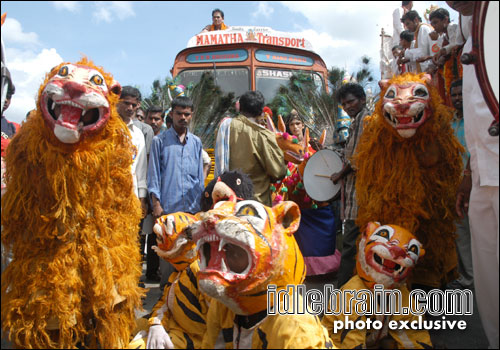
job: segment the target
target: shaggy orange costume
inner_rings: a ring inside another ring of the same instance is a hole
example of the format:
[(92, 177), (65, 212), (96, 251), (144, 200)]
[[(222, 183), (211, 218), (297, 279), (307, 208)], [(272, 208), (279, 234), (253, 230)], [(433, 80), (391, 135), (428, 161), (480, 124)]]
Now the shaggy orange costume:
[[(460, 155), (463, 149), (454, 135), (450, 123), (452, 115), (442, 101), (436, 89), (427, 83), (424, 74), (417, 75), (408, 73), (391, 79), (382, 91), (374, 113), (367, 121), (353, 160), (356, 170), (356, 190), (359, 209), (356, 223), (361, 228), (365, 228), (369, 221), (389, 222), (415, 232), (417, 238), (426, 248), (426, 254), (416, 268), (411, 282), (437, 287), (451, 278), (452, 272), (457, 262), (455, 246), (455, 205), (456, 191), (460, 181), (462, 166)], [(428, 118), (416, 131), (412, 137), (403, 138), (384, 117), (383, 104), (388, 85), (402, 85), (423, 84), (428, 88), (430, 112)]]
[(12, 141), (7, 152), (7, 191), (2, 198), (2, 243), (13, 251), (13, 260), (1, 276), (1, 308), (2, 328), (18, 348), (75, 348), (76, 344), (86, 347), (117, 348), (127, 346), (131, 332), (135, 325), (134, 308), (141, 308), (142, 289), (138, 287), (141, 270), (137, 231), (140, 219), (140, 204), (134, 193), (131, 173), (132, 145), (129, 131), (118, 115), (115, 106), (119, 98), (120, 86), (113, 83), (112, 78), (85, 58), (72, 67), (98, 71), (105, 79), (90, 78), (110, 93), (103, 94), (109, 103), (109, 119), (98, 131), (71, 144), (61, 142), (44, 120), (42, 112), (42, 92), (52, 77), (66, 73), (63, 63), (48, 74), (38, 93), (37, 107)]

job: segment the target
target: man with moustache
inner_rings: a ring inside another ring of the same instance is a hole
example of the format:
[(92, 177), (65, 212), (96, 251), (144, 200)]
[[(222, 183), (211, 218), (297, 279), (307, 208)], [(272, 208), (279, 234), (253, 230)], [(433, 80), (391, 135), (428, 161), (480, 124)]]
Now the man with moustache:
[(153, 205), (153, 217), (156, 219), (163, 215), (180, 211), (194, 214), (200, 211), (200, 200), (204, 188), (203, 179), (202, 142), (198, 137), (189, 132), (188, 127), (193, 115), (193, 103), (188, 97), (180, 96), (171, 101), (173, 126), (153, 138), (151, 149), (148, 171), (148, 188)]
[(355, 190), (356, 176), (355, 169), (351, 166), (350, 159), (354, 154), (363, 130), (363, 120), (370, 113), (366, 106), (366, 95), (362, 86), (356, 83), (348, 83), (341, 86), (337, 93), (337, 98), (345, 112), (348, 114), (352, 121), (349, 131), (349, 138), (344, 153), (344, 165), (342, 170), (331, 175), (330, 179), (335, 184), (339, 181), (343, 181), (344, 200), (343, 207), (343, 241), (341, 263), (338, 275), (338, 289), (347, 282), (353, 275), (356, 263), (355, 259), (357, 248), (356, 241), (360, 233), (360, 229), (355, 223), (358, 209)]

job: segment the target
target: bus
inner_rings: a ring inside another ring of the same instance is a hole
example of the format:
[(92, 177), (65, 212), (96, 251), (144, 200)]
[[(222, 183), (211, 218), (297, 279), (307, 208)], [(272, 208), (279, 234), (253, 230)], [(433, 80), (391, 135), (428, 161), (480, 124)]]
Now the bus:
[(314, 52), (309, 41), (297, 34), (275, 31), (268, 27), (240, 26), (228, 30), (207, 32), (198, 34), (190, 39), (186, 48), (178, 53), (175, 59), (173, 68), (171, 72), (173, 77), (179, 77), (180, 84), (187, 86), (190, 82), (195, 83), (199, 82), (203, 73), (207, 71), (213, 72), (216, 83), (224, 93), (233, 92), (237, 98), (249, 90), (257, 90), (263, 93), (266, 103), (270, 102), (281, 85), (286, 85), (293, 74), (300, 72), (310, 73), (318, 89), (328, 90), (328, 71), (325, 63), (319, 55)]
[[(194, 36), (188, 41), (187, 47), (177, 54), (171, 73), (181, 85), (187, 86), (191, 83), (195, 84), (199, 82), (206, 71), (213, 73), (215, 84), (225, 93), (233, 93), (237, 98), (247, 91), (257, 90), (263, 93), (266, 103), (272, 101), (281, 85), (287, 85), (294, 73), (310, 74), (318, 91), (328, 91), (328, 71), (325, 63), (321, 57), (313, 51), (312, 46), (309, 41), (297, 34), (275, 31), (269, 27), (239, 26), (226, 30), (201, 33)], [(212, 164), (209, 175), (205, 181), (205, 185), (213, 179), (214, 157), (213, 148), (206, 149), (212, 160)]]

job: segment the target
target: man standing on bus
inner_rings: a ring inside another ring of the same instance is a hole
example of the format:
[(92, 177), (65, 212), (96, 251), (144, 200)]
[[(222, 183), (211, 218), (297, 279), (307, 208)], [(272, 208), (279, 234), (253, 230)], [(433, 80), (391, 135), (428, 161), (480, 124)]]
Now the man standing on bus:
[(201, 32), (202, 33), (211, 31), (231, 29), (224, 23), (224, 12), (221, 10), (217, 8), (212, 11), (212, 18), (213, 24), (205, 26)]

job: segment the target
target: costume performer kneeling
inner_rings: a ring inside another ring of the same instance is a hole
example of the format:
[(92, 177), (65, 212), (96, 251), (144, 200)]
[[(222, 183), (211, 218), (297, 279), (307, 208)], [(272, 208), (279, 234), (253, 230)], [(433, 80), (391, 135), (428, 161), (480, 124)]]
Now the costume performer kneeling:
[[(198, 280), (200, 290), (213, 298), (207, 316), (207, 331), (202, 343), (202, 348), (320, 348), (331, 347), (331, 342), (318, 317), (309, 314), (267, 315), (268, 301), (267, 285), (275, 285), (278, 292), (288, 285), (302, 283), (306, 274), (304, 261), (293, 235), (297, 229), (300, 219), (299, 207), (294, 202), (284, 202), (271, 208), (254, 201), (245, 200), (237, 203), (232, 201), (218, 202), (212, 210), (201, 214), (200, 219), (193, 227), (193, 238), (197, 243), (200, 265)], [(271, 297), (270, 306), (276, 306)]]
[[(426, 330), (400, 329), (394, 330), (388, 327), (390, 321), (408, 321), (408, 325), (415, 320), (419, 317), (412, 314), (406, 315), (398, 315), (384, 314), (385, 310), (389, 307), (388, 303), (395, 303), (389, 306), (393, 310), (400, 305), (409, 309), (409, 292), (405, 284), (408, 275), (425, 252), (420, 243), (411, 233), (401, 227), (370, 222), (362, 236), (358, 246), (357, 262), (356, 264), (357, 274), (341, 287), (341, 291), (351, 291), (336, 299), (335, 310), (330, 304), (330, 310), (324, 316), (322, 322), (327, 329), (335, 345), (340, 348), (432, 348), (430, 336)], [(382, 294), (385, 299), (383, 303), (372, 294), (374, 310), (369, 307), (364, 315), (360, 315), (354, 310), (363, 309), (356, 304), (362, 301), (357, 297), (354, 301), (352, 291), (358, 292), (362, 290), (373, 292), (375, 285), (382, 285), (384, 290), (397, 289), (401, 292), (396, 294), (403, 300), (387, 298)], [(379, 329), (370, 328), (354, 329), (347, 326), (349, 321), (355, 324), (359, 321), (366, 325), (369, 317), (374, 321), (379, 321), (383, 326)], [(336, 324), (343, 324), (344, 328), (340, 330), (334, 329)], [(350, 305), (350, 314), (345, 313), (346, 305)], [(379, 315), (375, 315), (377, 308), (382, 311)], [(403, 310), (397, 310), (400, 314)]]

